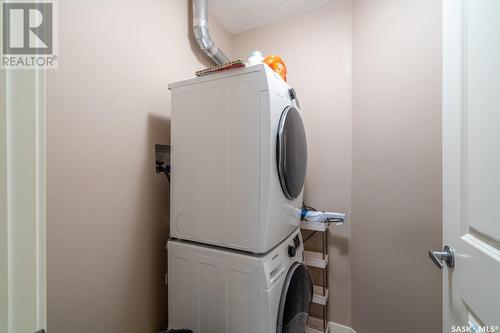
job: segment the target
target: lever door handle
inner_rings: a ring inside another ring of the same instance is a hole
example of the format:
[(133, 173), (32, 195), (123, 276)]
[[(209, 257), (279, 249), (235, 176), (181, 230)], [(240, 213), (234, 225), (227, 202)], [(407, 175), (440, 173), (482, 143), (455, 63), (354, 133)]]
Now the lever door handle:
[(448, 245), (444, 246), (443, 251), (429, 251), (429, 256), (437, 267), (440, 269), (444, 268), (443, 267), (443, 261), (445, 262), (447, 266), (451, 268), (454, 267), (455, 261), (455, 254), (454, 256), (455, 251), (450, 247)]

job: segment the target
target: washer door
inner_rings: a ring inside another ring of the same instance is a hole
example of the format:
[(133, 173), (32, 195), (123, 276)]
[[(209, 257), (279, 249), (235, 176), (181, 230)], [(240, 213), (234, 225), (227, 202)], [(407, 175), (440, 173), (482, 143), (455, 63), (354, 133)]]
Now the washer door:
[(277, 333), (303, 333), (305, 330), (308, 317), (309, 308), (312, 298), (312, 281), (308, 271), (305, 265), (300, 263), (294, 263), (290, 269), (285, 280), (278, 311), (277, 326)]
[(289, 105), (283, 112), (281, 116), (278, 129), (277, 146), (277, 164), (279, 177), (282, 189), (286, 197), (291, 200), (296, 199), (301, 193), (304, 183), (307, 164), (307, 144), (305, 131), (301, 116), (297, 108)]

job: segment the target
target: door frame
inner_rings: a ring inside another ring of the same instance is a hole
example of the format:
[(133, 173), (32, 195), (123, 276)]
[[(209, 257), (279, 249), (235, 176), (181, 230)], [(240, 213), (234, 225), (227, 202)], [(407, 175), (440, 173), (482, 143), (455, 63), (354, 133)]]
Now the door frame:
[(45, 74), (43, 70), (0, 69), (0, 284), (0, 331), (8, 333), (25, 332), (35, 332), (46, 328), (46, 238), (45, 234), (46, 216), (45, 161)]

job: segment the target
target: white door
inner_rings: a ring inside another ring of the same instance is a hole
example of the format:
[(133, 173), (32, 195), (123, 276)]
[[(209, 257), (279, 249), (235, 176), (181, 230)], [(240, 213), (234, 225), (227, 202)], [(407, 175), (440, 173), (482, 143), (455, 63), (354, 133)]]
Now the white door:
[(40, 70), (0, 69), (0, 333), (25, 333), (42, 332), (46, 327), (45, 265), (45, 110), (44, 73)]
[[(448, 267), (443, 259), (443, 332), (463, 332), (471, 326), (470, 332), (499, 332), (500, 320), (500, 0), (444, 0), (443, 15), (443, 175), (444, 243), (454, 250), (454, 267)], [(435, 253), (436, 257), (443, 257), (443, 253)]]

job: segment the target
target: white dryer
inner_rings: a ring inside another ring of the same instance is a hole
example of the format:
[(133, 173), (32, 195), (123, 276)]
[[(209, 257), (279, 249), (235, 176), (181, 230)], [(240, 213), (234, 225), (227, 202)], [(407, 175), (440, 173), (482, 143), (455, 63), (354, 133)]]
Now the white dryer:
[(179, 240), (168, 241), (168, 257), (169, 329), (181, 328), (190, 329), (197, 333), (303, 333), (307, 322), (308, 312), (312, 296), (312, 282), (308, 271), (303, 262), (303, 248), (300, 234), (298, 230), (266, 255), (257, 255)]
[(307, 162), (307, 152), (306, 137), (299, 106), (292, 88), (266, 65), (260, 64), (241, 69), (233, 69), (206, 76), (173, 83), (168, 86), (172, 91), (171, 151), (171, 237), (257, 253), (266, 253), (292, 233), (299, 224), (303, 187)]

